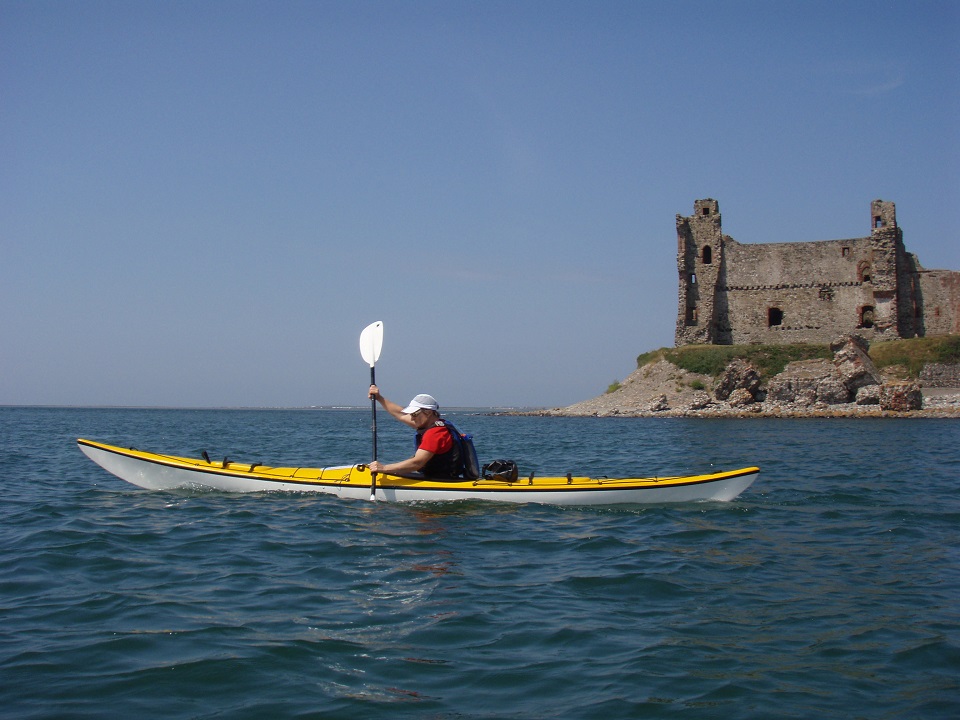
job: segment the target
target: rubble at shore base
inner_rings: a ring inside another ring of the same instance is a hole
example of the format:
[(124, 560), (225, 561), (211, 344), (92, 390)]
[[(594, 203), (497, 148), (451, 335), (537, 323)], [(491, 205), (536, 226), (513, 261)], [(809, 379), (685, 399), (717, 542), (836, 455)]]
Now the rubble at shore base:
[(833, 360), (808, 360), (792, 362), (780, 373), (763, 383), (758, 370), (743, 360), (734, 360), (718, 378), (688, 372), (662, 358), (635, 371), (616, 390), (595, 398), (563, 408), (544, 409), (521, 414), (545, 416), (743, 418), (772, 417), (812, 417), (816, 418), (859, 417), (960, 418), (960, 387), (930, 387), (904, 377), (896, 370), (880, 373), (869, 358), (867, 342), (858, 336), (845, 336), (831, 346)]

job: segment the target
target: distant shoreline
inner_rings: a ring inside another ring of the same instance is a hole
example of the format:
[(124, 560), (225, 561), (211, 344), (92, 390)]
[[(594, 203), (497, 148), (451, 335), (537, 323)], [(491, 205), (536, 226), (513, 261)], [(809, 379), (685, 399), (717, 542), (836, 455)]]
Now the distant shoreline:
[[(0, 404), (0, 409), (56, 409), (79, 410), (140, 410), (205, 411), (359, 411), (371, 412), (369, 405), (353, 406), (329, 405), (301, 406), (168, 406), (136, 405), (78, 405), (56, 404)], [(540, 406), (523, 407), (511, 406), (471, 406), (467, 407), (441, 407), (441, 414), (448, 412), (455, 413), (470, 413), (499, 414), (536, 412), (547, 408)]]
[(706, 407), (693, 407), (689, 398), (679, 402), (674, 400), (674, 407), (662, 407), (663, 388), (653, 389), (627, 402), (611, 393), (572, 406), (507, 414), (553, 417), (687, 418), (720, 419), (789, 418), (893, 418), (928, 419), (960, 418), (960, 388), (938, 388), (922, 388), (923, 408), (906, 411), (883, 410), (879, 405), (859, 405), (855, 402), (840, 404), (816, 404), (804, 407), (765, 402), (757, 402), (741, 407), (734, 407), (725, 402), (713, 401)]

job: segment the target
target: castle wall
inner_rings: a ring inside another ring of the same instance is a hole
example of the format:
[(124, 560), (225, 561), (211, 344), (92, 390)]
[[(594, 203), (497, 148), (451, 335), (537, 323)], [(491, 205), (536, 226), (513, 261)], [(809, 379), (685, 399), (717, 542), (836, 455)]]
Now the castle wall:
[(923, 311), (924, 335), (938, 335), (960, 333), (960, 273), (940, 270), (921, 270), (918, 274), (921, 294), (923, 301)]
[(742, 244), (722, 233), (719, 206), (715, 199), (697, 200), (692, 217), (677, 217), (679, 292), (676, 344), (745, 344), (826, 343), (845, 333), (857, 332), (869, 340), (960, 332), (960, 273), (949, 271), (927, 271), (904, 249), (901, 230), (897, 227), (894, 204), (878, 200), (871, 203), (871, 235), (863, 238), (809, 242)]
[[(726, 283), (715, 288), (728, 309), (727, 317), (719, 318), (721, 327), (729, 327), (729, 342), (733, 344), (822, 342), (824, 338), (832, 338), (862, 324), (861, 308), (874, 306), (869, 271), (872, 254), (870, 238), (858, 239), (817, 242), (743, 245), (729, 238), (725, 245)], [(873, 327), (859, 329), (868, 336), (873, 336)]]
[(830, 283), (843, 283), (857, 280), (857, 270), (860, 263), (870, 263), (872, 247), (870, 238), (811, 242), (743, 244), (731, 239), (725, 244), (725, 258), (727, 262), (727, 285), (788, 285), (809, 283), (814, 280)]

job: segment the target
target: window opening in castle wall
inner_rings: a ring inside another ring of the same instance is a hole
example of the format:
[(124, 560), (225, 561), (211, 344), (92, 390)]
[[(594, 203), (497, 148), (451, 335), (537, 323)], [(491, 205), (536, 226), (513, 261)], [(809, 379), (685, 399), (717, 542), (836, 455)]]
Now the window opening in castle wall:
[(783, 312), (780, 308), (772, 307), (768, 309), (768, 327), (782, 326), (783, 321)]
[(872, 306), (862, 306), (860, 313), (860, 327), (865, 328), (871, 328), (874, 326), (875, 314), (875, 308)]
[(705, 264), (712, 264), (712, 250), (710, 246), (704, 246), (702, 254), (702, 262)]

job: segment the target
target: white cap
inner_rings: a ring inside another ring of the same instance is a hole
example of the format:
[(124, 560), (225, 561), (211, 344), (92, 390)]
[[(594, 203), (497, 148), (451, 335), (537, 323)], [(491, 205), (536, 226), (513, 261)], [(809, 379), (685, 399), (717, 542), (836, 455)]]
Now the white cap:
[(418, 394), (412, 399), (407, 407), (402, 410), (403, 414), (411, 414), (416, 411), (422, 409), (435, 411), (439, 411), (439, 406), (436, 400), (431, 395), (423, 394)]

